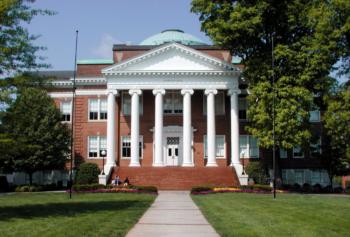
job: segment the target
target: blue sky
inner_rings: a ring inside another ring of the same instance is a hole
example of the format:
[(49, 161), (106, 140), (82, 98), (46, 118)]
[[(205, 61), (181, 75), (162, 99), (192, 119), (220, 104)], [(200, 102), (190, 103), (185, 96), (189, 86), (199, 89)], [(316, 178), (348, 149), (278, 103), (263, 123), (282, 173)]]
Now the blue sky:
[(72, 70), (74, 66), (74, 57), (75, 31), (79, 29), (78, 59), (112, 58), (112, 44), (130, 42), (133, 44), (138, 44), (144, 39), (165, 29), (174, 28), (178, 28), (203, 40), (210, 44), (210, 40), (200, 29), (200, 23), (197, 15), (190, 12), (190, 0), (104, 0), (98, 1), (76, 0), (38, 0), (31, 6), (34, 8), (49, 9), (57, 12), (55, 16), (36, 16), (27, 27), (30, 33), (41, 36), (34, 44), (47, 47), (47, 50), (39, 54), (46, 57), (46, 62), (52, 65), (51, 70)]

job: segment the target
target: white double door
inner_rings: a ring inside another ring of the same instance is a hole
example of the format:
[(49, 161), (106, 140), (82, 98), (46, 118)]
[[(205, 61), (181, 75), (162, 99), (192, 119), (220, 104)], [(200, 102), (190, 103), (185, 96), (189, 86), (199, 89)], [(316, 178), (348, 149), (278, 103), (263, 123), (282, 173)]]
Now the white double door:
[(170, 137), (166, 137), (166, 166), (177, 166), (181, 165), (180, 162), (179, 155), (180, 157), (180, 137), (172, 136)]

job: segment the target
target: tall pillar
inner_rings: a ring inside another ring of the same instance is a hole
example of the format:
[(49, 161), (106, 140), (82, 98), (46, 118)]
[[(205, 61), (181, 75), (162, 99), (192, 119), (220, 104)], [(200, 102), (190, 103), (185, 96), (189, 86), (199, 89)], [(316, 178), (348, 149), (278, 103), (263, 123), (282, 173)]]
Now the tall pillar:
[(135, 90), (129, 90), (129, 94), (131, 95), (131, 158), (129, 166), (134, 167), (138, 167), (140, 166), (139, 155), (139, 115), (140, 114), (139, 107), (139, 95), (141, 95), (142, 91), (138, 89), (133, 89)]
[(154, 141), (155, 146), (154, 151), (154, 159), (153, 166), (159, 167), (164, 166), (163, 151), (163, 95), (165, 94), (165, 90), (163, 89), (156, 89), (152, 91), (155, 96), (155, 120)]
[(238, 105), (238, 95), (241, 91), (237, 89), (231, 89), (227, 92), (230, 97), (230, 102), (231, 128), (231, 166), (241, 166), (239, 158), (240, 157), (239, 150), (239, 126)]
[(180, 91), (183, 96), (183, 162), (182, 166), (187, 167), (193, 167), (194, 163), (192, 157), (192, 135), (191, 114), (191, 95), (195, 92), (191, 89), (184, 89)]
[(116, 104), (115, 97), (117, 94), (117, 90), (108, 90), (107, 95), (108, 95), (107, 100), (107, 160), (106, 165), (109, 166), (114, 166), (116, 165), (115, 158), (115, 143), (116, 145), (115, 136), (115, 106)]
[(205, 165), (209, 167), (213, 167), (217, 166), (216, 159), (216, 139), (215, 118), (215, 95), (217, 94), (217, 90), (215, 89), (208, 89), (204, 91), (207, 96), (207, 157), (207, 165)]

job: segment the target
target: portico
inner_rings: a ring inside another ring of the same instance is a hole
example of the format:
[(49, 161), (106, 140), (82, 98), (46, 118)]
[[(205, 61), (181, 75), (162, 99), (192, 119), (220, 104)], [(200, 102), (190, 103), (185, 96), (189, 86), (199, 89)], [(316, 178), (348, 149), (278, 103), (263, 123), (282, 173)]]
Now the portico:
[[(140, 96), (146, 91), (152, 91), (154, 99), (154, 124), (152, 129), (153, 135), (153, 167), (176, 166), (195, 167), (193, 143), (193, 134), (197, 126), (192, 121), (192, 111), (191, 100), (195, 91), (200, 91), (206, 98), (206, 112), (207, 160), (206, 164), (208, 168), (217, 166), (216, 155), (216, 129), (215, 98), (219, 91), (230, 97), (230, 107), (231, 133), (230, 138), (231, 164), (238, 171), (242, 172), (239, 160), (239, 154), (238, 85), (238, 78), (240, 70), (229, 64), (180, 44), (174, 43), (169, 43), (127, 61), (109, 67), (101, 71), (107, 80), (108, 98), (108, 115), (108, 121), (107, 144), (117, 144), (116, 137), (113, 132), (117, 123), (110, 121), (114, 119), (115, 98), (122, 91), (126, 91), (131, 97), (130, 142), (131, 146), (130, 167), (141, 167), (139, 149), (140, 129)], [(177, 93), (178, 98), (181, 94), (182, 106), (178, 101), (177, 108), (173, 110), (176, 115), (182, 116), (182, 126), (172, 124), (164, 126), (164, 115), (168, 116), (169, 108), (164, 108), (164, 97), (173, 92)], [(110, 148), (107, 154), (107, 164), (114, 165), (116, 160), (114, 148)]]

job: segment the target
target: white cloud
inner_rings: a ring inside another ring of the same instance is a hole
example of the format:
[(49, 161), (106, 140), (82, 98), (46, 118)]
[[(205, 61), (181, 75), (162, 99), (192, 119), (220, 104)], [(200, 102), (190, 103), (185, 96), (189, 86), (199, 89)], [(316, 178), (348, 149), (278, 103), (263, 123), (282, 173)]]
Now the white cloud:
[(96, 56), (100, 58), (108, 58), (108, 59), (112, 58), (112, 50), (113, 44), (118, 44), (123, 43), (112, 36), (106, 33), (106, 34), (103, 35), (99, 44), (96, 48), (92, 50), (92, 53)]

